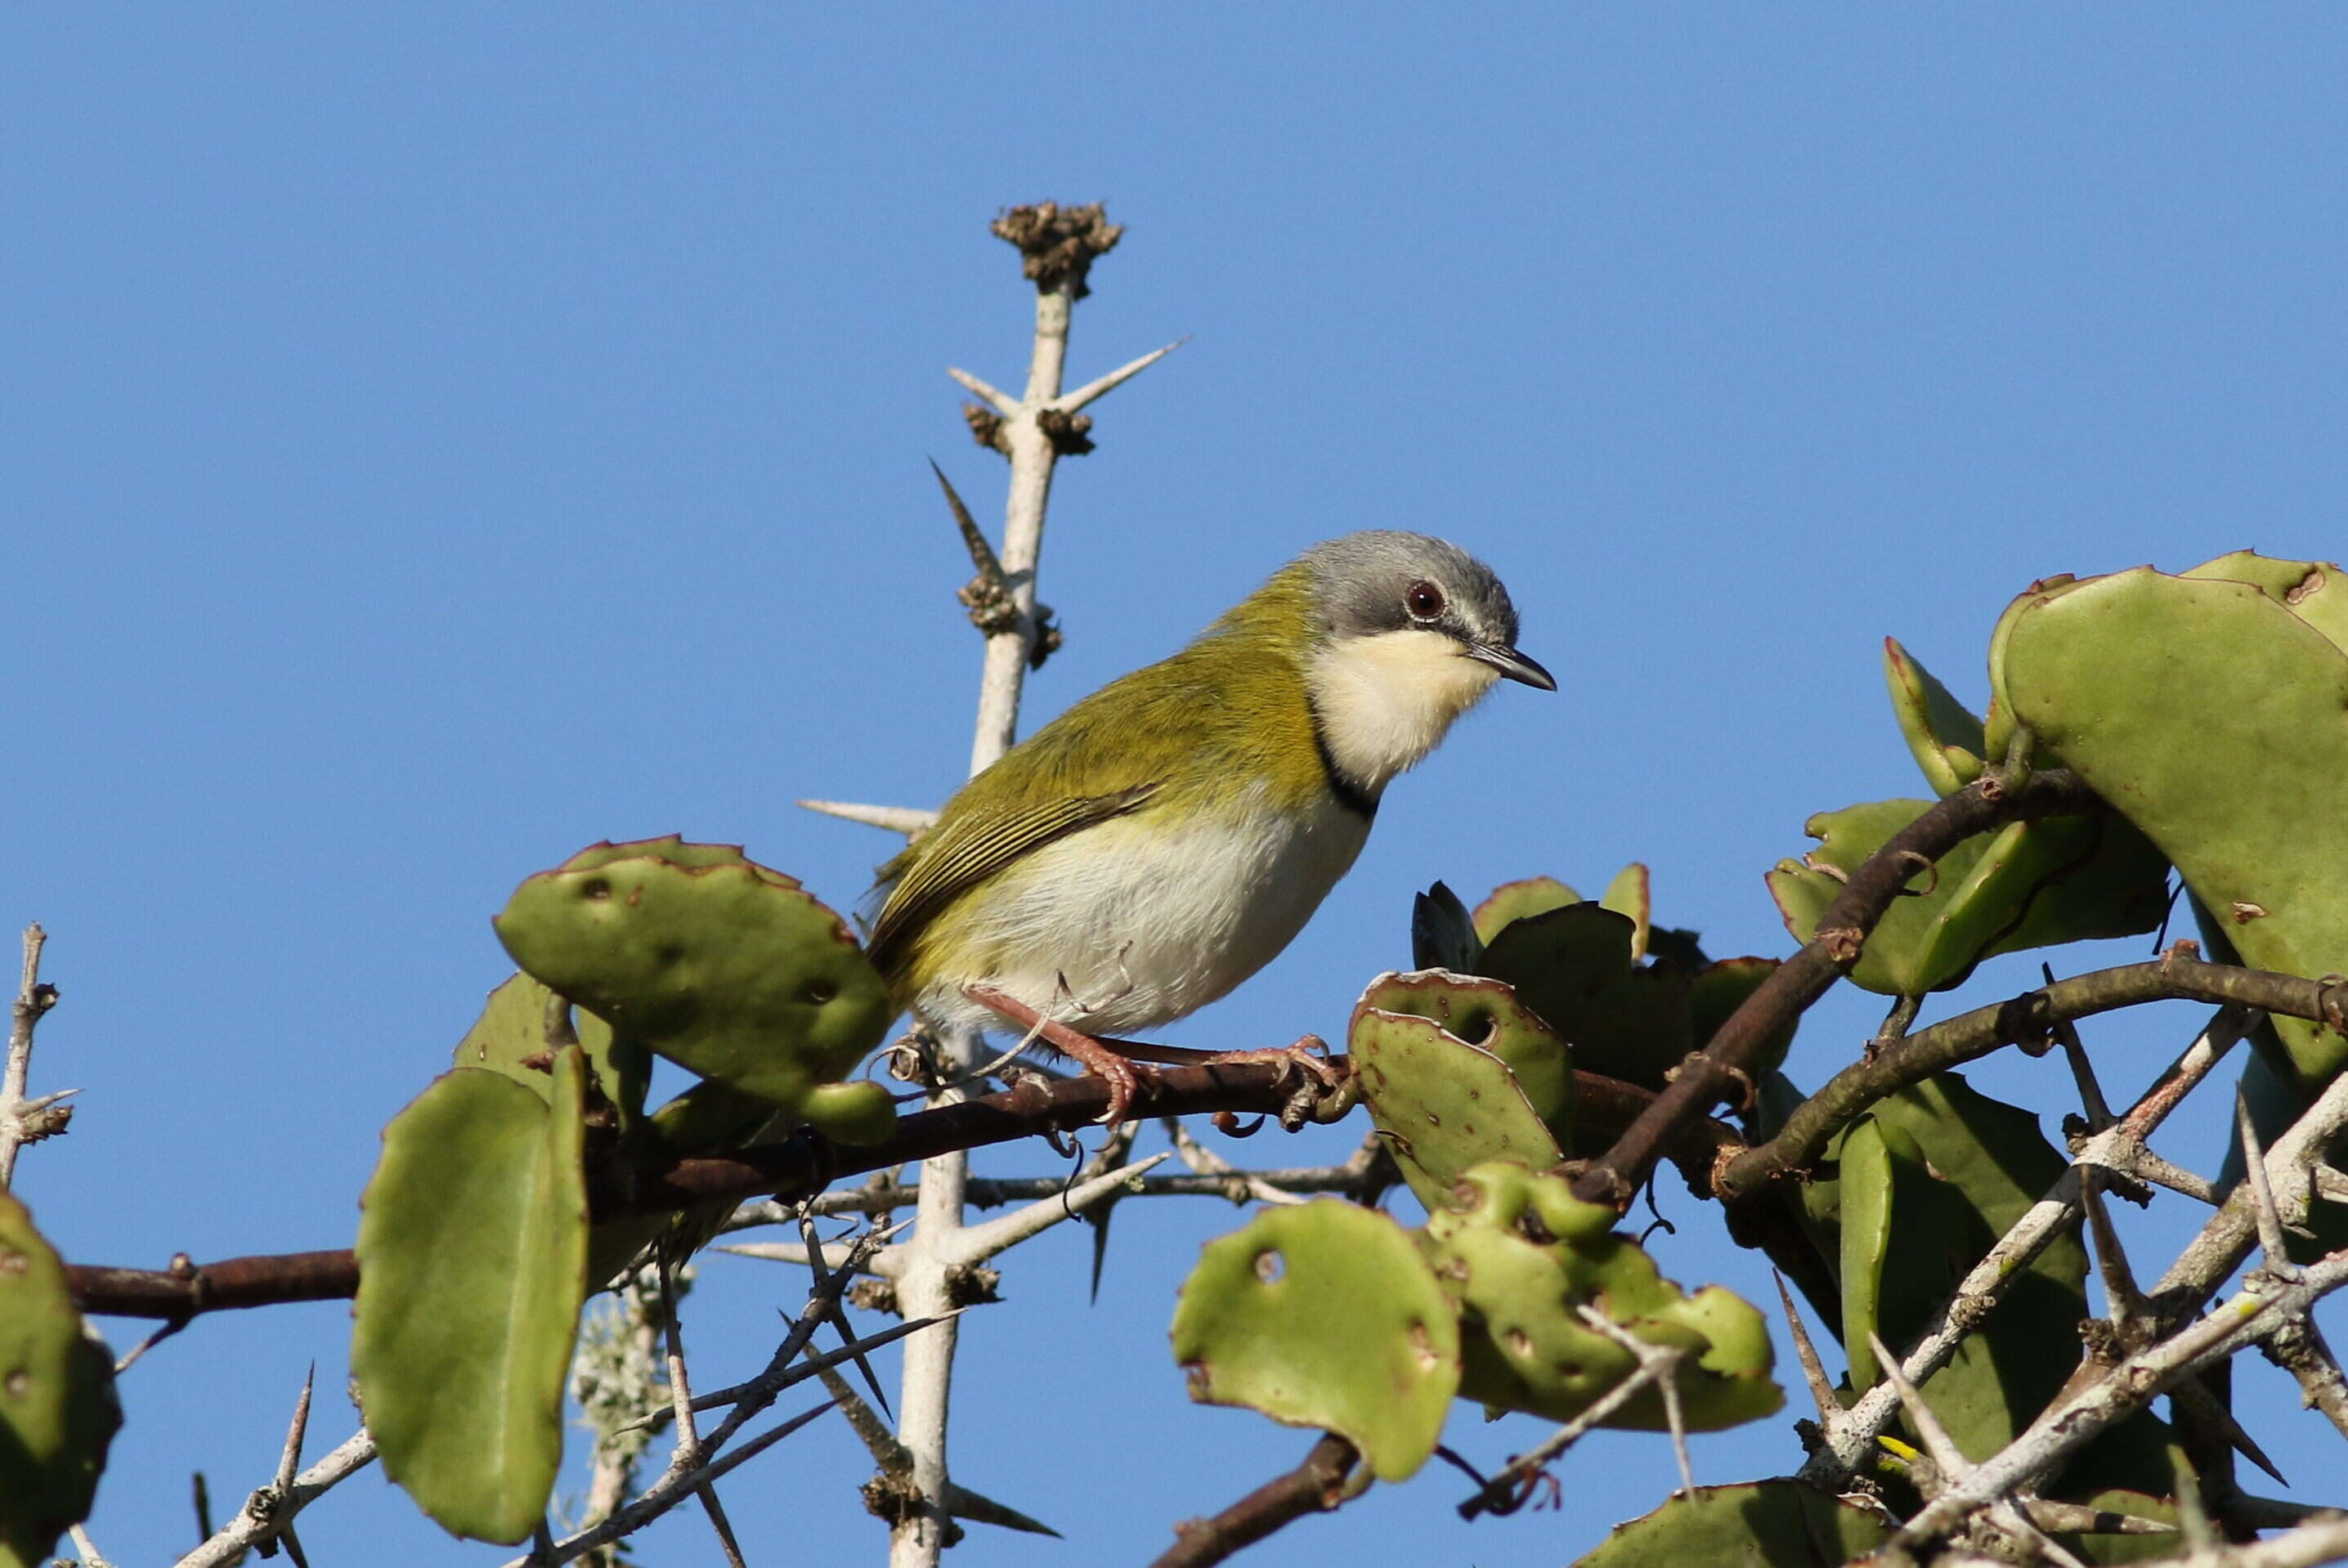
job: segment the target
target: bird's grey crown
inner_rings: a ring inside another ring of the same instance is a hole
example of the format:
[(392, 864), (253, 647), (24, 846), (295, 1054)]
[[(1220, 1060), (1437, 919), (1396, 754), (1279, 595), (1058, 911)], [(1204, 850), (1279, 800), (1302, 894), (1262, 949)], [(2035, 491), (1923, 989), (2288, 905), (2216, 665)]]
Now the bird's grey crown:
[[(1472, 644), (1513, 649), (1519, 626), (1506, 588), (1488, 567), (1449, 542), (1425, 534), (1396, 531), (1364, 531), (1316, 544), (1299, 559), (1313, 573), (1316, 602), (1327, 635), (1341, 637), (1426, 626)], [(1441, 615), (1432, 624), (1414, 621), (1405, 603), (1409, 588), (1423, 580), (1440, 589), (1446, 603)]]

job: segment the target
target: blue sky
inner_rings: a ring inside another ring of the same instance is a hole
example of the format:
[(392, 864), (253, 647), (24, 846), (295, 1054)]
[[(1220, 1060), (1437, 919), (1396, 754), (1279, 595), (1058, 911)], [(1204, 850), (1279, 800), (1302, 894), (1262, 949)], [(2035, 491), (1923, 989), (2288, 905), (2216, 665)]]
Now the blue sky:
[[(2346, 27), (2337, 12), (2019, 7), (1320, 7), (465, 8), (17, 8), (0, 20), (0, 330), (5, 776), (0, 923), (45, 923), (64, 1004), (43, 1027), (36, 1088), (84, 1087), (73, 1135), (27, 1153), (19, 1189), (70, 1257), (127, 1264), (346, 1244), (380, 1126), (431, 1077), (506, 965), (486, 923), (516, 882), (593, 840), (669, 832), (737, 842), (847, 905), (890, 842), (792, 810), (802, 794), (934, 804), (966, 759), (978, 642), (951, 599), (966, 573), (922, 459), (936, 455), (984, 517), (1000, 515), (1002, 465), (968, 444), (945, 364), (1014, 387), (1025, 368), (1030, 295), (984, 221), (1014, 201), (1105, 200), (1129, 232), (1078, 313), (1071, 370), (1084, 377), (1182, 335), (1189, 346), (1097, 408), (1099, 451), (1062, 466), (1042, 577), (1069, 645), (1030, 685), (1031, 720), (1170, 649), (1307, 542), (1365, 525), (1443, 532), (1498, 568), (1560, 693), (1504, 689), (1389, 799), (1364, 859), (1288, 955), (1169, 1039), (1236, 1046), (1336, 1030), (1370, 975), (1405, 963), (1410, 892), (1547, 872), (1591, 886), (1634, 857), (1653, 865), (1662, 919), (1703, 929), (1716, 953), (1786, 950), (1760, 878), (1815, 811), (1921, 789), (1885, 708), (1877, 659), (1890, 633), (1975, 702), (1990, 624), (2032, 578), (2222, 553), (2341, 554)], [(1173, 1520), (1215, 1509), (1303, 1451), (1303, 1436), (1185, 1402), (1163, 1338), (1174, 1284), (1236, 1211), (1176, 1202), (1123, 1212), (1101, 1305), (1083, 1305), (1086, 1235), (1058, 1233), (1014, 1256), (1002, 1305), (966, 1326), (956, 1473), (1067, 1532), (1064, 1548), (973, 1531), (961, 1564), (1147, 1560)], [(116, 1561), (157, 1561), (193, 1542), (186, 1473), (201, 1467), (227, 1507), (267, 1476), (305, 1362), (341, 1387), (347, 1321), (333, 1304), (208, 1319), (138, 1367), (94, 1532)], [(1561, 1563), (1671, 1484), (1660, 1440), (1595, 1442), (1564, 1467), (1565, 1511), (1460, 1525), (1457, 1482), (1431, 1471), (1257, 1550), (1265, 1565), (1374, 1552), (1499, 1567)], [(728, 1491), (752, 1555), (877, 1556), (880, 1535), (850, 1491), (870, 1468), (841, 1426), (821, 1423)], [(474, 1561), (370, 1477), (304, 1520), (317, 1562)], [(688, 1324), (706, 1378), (750, 1367), (802, 1278), (717, 1259)], [(2132, 1093), (2194, 1026), (2178, 1009), (2089, 1030), (2116, 1093)], [(1767, 1296), (1767, 1274), (1682, 1198), (1666, 1270)], [(1781, 1423), (1696, 1443), (1700, 1480), (1783, 1472), (1799, 1451)], [(1815, 1083), (1874, 1023), (1864, 997), (1815, 1014), (1791, 1069)], [(2054, 1104), (2054, 1063), (1997, 1064), (1976, 1081)], [(1461, 1412), (1453, 1438), (1489, 1460), (1535, 1438)], [(2289, 1422), (2290, 1391), (2262, 1365), (2241, 1372), (2256, 1418)], [(707, 1555), (697, 1519), (642, 1537), (652, 1562)], [(2168, 1140), (2174, 1158), (2214, 1161), (2208, 1117)], [(1983, 1000), (2035, 972), (2009, 965), (1975, 984)], [(322, 1398), (318, 1451), (352, 1420)]]

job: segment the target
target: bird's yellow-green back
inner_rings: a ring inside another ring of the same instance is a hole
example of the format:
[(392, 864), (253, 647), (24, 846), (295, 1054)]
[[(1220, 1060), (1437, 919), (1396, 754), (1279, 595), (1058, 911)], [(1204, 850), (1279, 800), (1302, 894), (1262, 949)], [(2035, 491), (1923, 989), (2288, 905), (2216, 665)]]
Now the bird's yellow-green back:
[(983, 883), (1029, 851), (1110, 818), (1145, 812), (1210, 813), (1264, 789), (1276, 807), (1303, 811), (1330, 789), (1306, 686), (1305, 665), (1318, 630), (1307, 566), (1286, 567), (1176, 655), (1118, 679), (1075, 705), (965, 785), (945, 806), (936, 825), (880, 872), (889, 892), (872, 932), (871, 956), (902, 997), (914, 988), (922, 934)]

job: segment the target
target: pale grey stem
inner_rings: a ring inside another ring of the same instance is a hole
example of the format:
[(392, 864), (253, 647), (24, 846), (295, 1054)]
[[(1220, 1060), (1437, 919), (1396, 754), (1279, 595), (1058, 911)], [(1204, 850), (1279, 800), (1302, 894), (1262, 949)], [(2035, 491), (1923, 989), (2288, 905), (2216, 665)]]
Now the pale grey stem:
[(950, 366), (946, 371), (950, 377), (992, 407), (996, 413), (1007, 418), (1017, 415), (1020, 407), (1018, 400), (1001, 391), (974, 375)]
[[(1036, 291), (1034, 342), (1027, 387), (1015, 407), (1004, 408), (1005, 396), (964, 373), (955, 378), (991, 404), (1004, 419), (996, 443), (1009, 459), (1011, 470), (1000, 559), (1018, 614), (1014, 624), (987, 636), (971, 764), (973, 776), (999, 759), (1015, 741), (1024, 676), (1038, 645), (1037, 571), (1057, 449), (1040, 420), (1061, 393), (1072, 314), (1081, 278)], [(936, 1568), (952, 1527), (944, 1504), (951, 1482), (945, 1449), (957, 1326), (951, 1320), (909, 1344), (902, 1361), (898, 1438), (911, 1452), (920, 1502), (891, 1526), (891, 1568)], [(956, 1284), (966, 1270), (954, 1262), (968, 1183), (968, 1155), (956, 1151), (924, 1161), (916, 1206), (916, 1227), (897, 1281), (900, 1307), (906, 1316), (943, 1316), (956, 1307)], [(941, 1042), (949, 1078), (965, 1073), (982, 1057), (975, 1032), (950, 1031)], [(949, 1084), (932, 1097), (933, 1106), (955, 1103), (964, 1091)]]
[(959, 1232), (949, 1255), (952, 1262), (965, 1266), (975, 1265), (1068, 1219), (1117, 1192), (1171, 1156), (1163, 1152), (1081, 1182), (1061, 1193), (1039, 1199), (1025, 1207)]
[[(891, 1568), (936, 1568), (951, 1527), (942, 1501), (950, 1484), (945, 1448), (954, 1350), (958, 1342), (958, 1323), (949, 1319), (909, 1344), (901, 1360), (898, 1437), (913, 1456), (913, 1480), (920, 1501), (891, 1524)], [(962, 1225), (967, 1153), (956, 1152), (924, 1161), (916, 1204), (913, 1239), (902, 1247), (898, 1286), (899, 1306), (908, 1319), (948, 1317), (956, 1305), (948, 1256)], [(941, 1042), (957, 1062), (966, 1064), (977, 1054), (975, 1032), (954, 1031), (960, 1037)], [(967, 1097), (950, 1084), (932, 1098), (932, 1105), (949, 1105)]]
[(98, 1550), (81, 1524), (77, 1523), (69, 1527), (68, 1534), (80, 1559), (81, 1568), (113, 1568), (112, 1564)]
[(2348, 1251), (2334, 1253), (2287, 1282), (2262, 1271), (2253, 1272), (2237, 1295), (2168, 1338), (2118, 1363), (2106, 1375), (2041, 1412), (2025, 1431), (1927, 1505), (1900, 1532), (1896, 1542), (1909, 1548), (1950, 1532), (1972, 1511), (2022, 1488), (2063, 1462), (2093, 1437), (2142, 1408), (2178, 1380), (2268, 1336), (2325, 1295), (2348, 1282)]
[[(2245, 1259), (2257, 1240), (2260, 1206), (2251, 1182), (2240, 1182), (2149, 1293), (2173, 1316), (2190, 1313), (2206, 1301)], [(2268, 1152), (2263, 1163), (2269, 1193), (2287, 1222), (2304, 1223), (2312, 1187), (2311, 1173), (2348, 1121), (2348, 1073), (2337, 1078)]]
[(42, 986), (38, 980), (39, 962), (47, 934), (38, 923), (32, 923), (23, 932), (23, 956), (20, 988), (14, 1003), (7, 1056), (0, 1072), (0, 1189), (10, 1185), (19, 1149), (36, 1131), (29, 1119), (43, 1108), (26, 1106), (26, 1098), (36, 1026), (56, 999), (55, 988)]
[[(900, 1249), (886, 1249), (868, 1259), (854, 1262), (854, 1249), (847, 1244), (822, 1243), (816, 1264), (828, 1270), (851, 1268), (852, 1272), (885, 1278), (894, 1274), (901, 1256)], [(711, 1251), (756, 1260), (808, 1267), (812, 1258), (808, 1249), (803, 1243), (746, 1243), (711, 1247)]]
[(2270, 1338), (2265, 1348), (2268, 1357), (2291, 1374), (2301, 1386), (2304, 1404), (2321, 1411), (2344, 1436), (2348, 1436), (2348, 1380), (2344, 1380), (2341, 1367), (2312, 1319), (2296, 1319), (2285, 1325)]
[[(2094, 1135), (2080, 1149), (2071, 1167), (1966, 1275), (1900, 1365), (1904, 1377), (1919, 1387), (1952, 1357), (1964, 1337), (1982, 1323), (2010, 1286), (2048, 1244), (2080, 1218), (2081, 1167), (2092, 1164), (2134, 1177), (2143, 1143), (2191, 1089), (2199, 1086), (2240, 1039), (2255, 1016), (2230, 1006), (2219, 1010), (2198, 1037), (2117, 1123)], [(1838, 1489), (1843, 1477), (1863, 1473), (1877, 1439), (1888, 1428), (1900, 1405), (1896, 1390), (1889, 1382), (1879, 1382), (1859, 1398), (1802, 1468), (1803, 1478)]]
[(1249, 1199), (1272, 1205), (1295, 1205), (1306, 1201), (1264, 1178), (1263, 1174), (1243, 1171), (1226, 1161), (1195, 1139), (1176, 1117), (1162, 1118), (1160, 1122), (1186, 1167), (1197, 1175), (1224, 1181), (1224, 1194), (1236, 1202)]
[(257, 1491), (222, 1529), (178, 1562), (174, 1568), (222, 1568), (246, 1552), (278, 1538), (295, 1516), (318, 1496), (372, 1462), (376, 1456), (373, 1439), (363, 1429), (295, 1478), (281, 1497), (273, 1486)]
[(801, 799), (794, 802), (797, 806), (815, 812), (911, 837), (917, 836), (935, 824), (939, 814), (935, 810)]
[(1631, 1353), (1641, 1370), (1650, 1372), (1664, 1405), (1667, 1424), (1684, 1491), (1692, 1495), (1694, 1485), (1676, 1377), (1676, 1367), (1686, 1352), (1681, 1347), (1654, 1345), (1637, 1337), (1591, 1305), (1580, 1305), (1574, 1309), (1584, 1323)]
[(1076, 413), (1189, 342), (1188, 335), (1141, 356), (1079, 388), (1055, 398), (1052, 407), (1063, 414)]
[(1844, 1418), (1843, 1408), (1783, 1277), (1773, 1274), (1806, 1381), (1818, 1416), (1821, 1430), (1830, 1442)]

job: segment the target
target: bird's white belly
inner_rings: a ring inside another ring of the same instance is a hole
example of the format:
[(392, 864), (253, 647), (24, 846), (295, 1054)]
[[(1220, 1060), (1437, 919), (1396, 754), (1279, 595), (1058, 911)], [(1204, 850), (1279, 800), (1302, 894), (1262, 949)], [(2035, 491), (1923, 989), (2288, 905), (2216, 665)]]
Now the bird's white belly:
[(963, 984), (985, 983), (1088, 1033), (1112, 1035), (1153, 1028), (1221, 997), (1282, 950), (1354, 860), (1366, 836), (1368, 822), (1329, 799), (1301, 821), (1288, 820), (1263, 800), (1175, 830), (1146, 813), (1101, 824), (1033, 853), (988, 891), (982, 924), (968, 933), (968, 950), (995, 954), (990, 973), (941, 977), (919, 999), (920, 1009), (933, 1020), (1001, 1028), (1004, 1021), (960, 995)]

